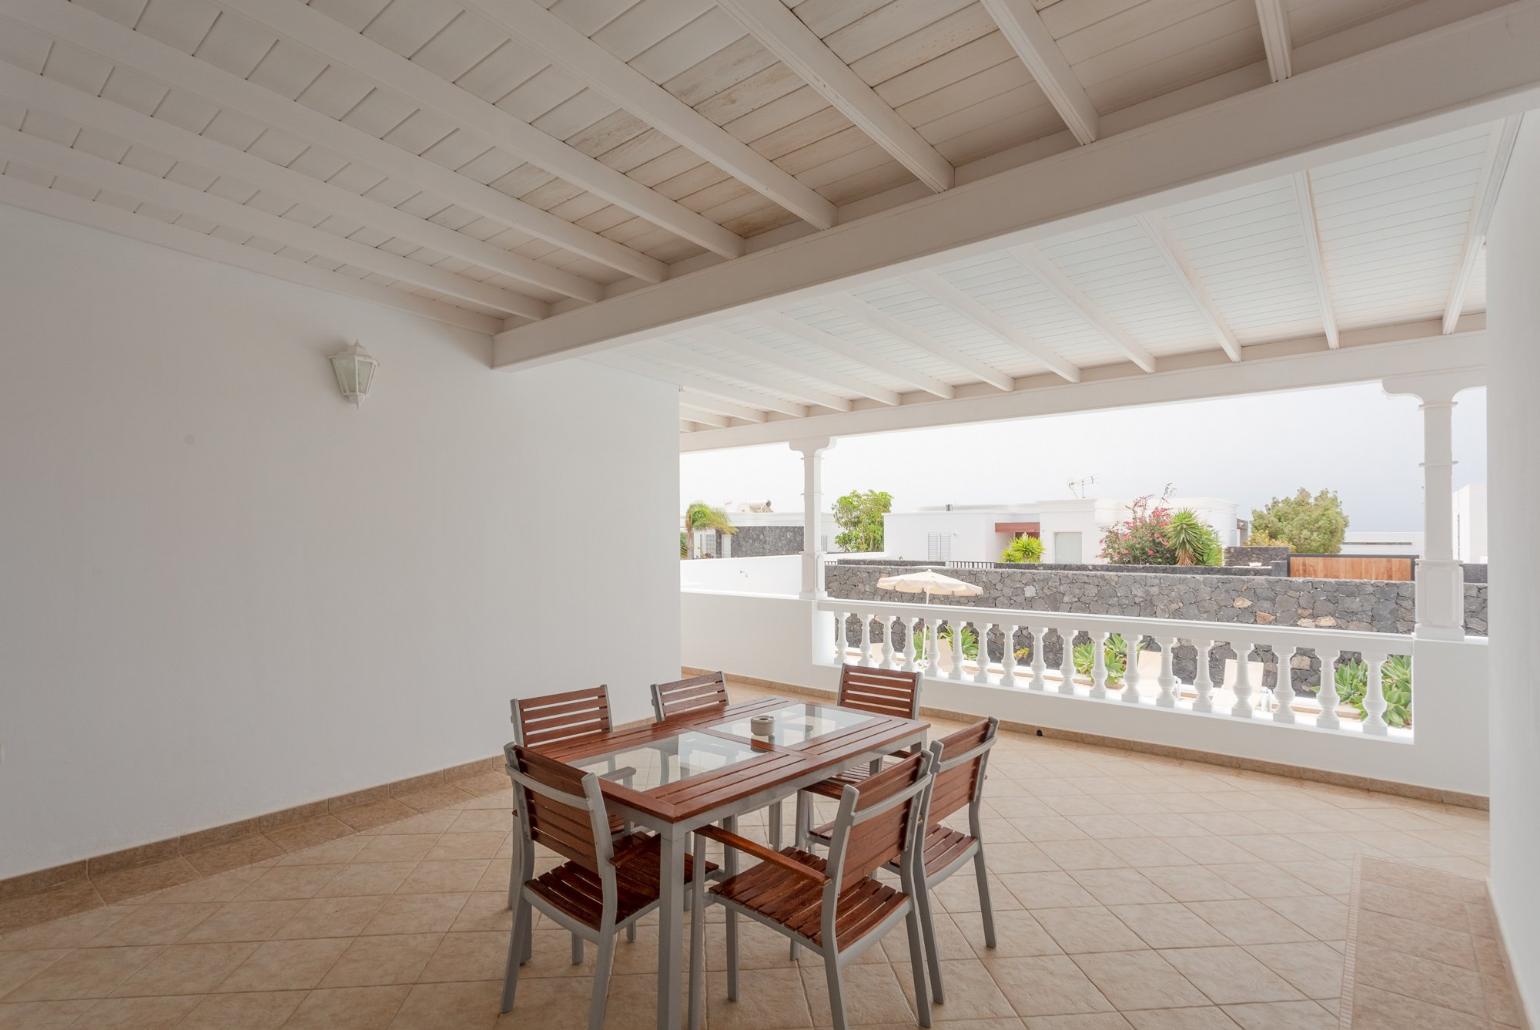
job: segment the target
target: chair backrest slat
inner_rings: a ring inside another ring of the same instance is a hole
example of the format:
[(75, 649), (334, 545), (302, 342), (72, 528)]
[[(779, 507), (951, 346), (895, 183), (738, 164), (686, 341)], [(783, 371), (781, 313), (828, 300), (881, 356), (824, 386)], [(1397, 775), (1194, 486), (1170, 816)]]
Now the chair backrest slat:
[[(545, 757), (518, 744), (509, 744), (505, 750), (509, 771), (521, 796), (522, 826), (526, 841), (540, 844), (597, 873), (605, 859), (595, 825), (607, 825), (607, 817), (596, 789), (589, 789), (592, 775)], [(570, 802), (583, 801), (583, 808)]]
[(939, 764), (936, 769), (926, 819), (933, 825), (976, 801), (981, 796), (986, 759), (996, 740), (998, 720), (989, 717), (941, 739)]
[(699, 713), (712, 708), (725, 708), (729, 702), (724, 673), (718, 671), (676, 681), (652, 685), (652, 698), (656, 720), (661, 721), (682, 715)]
[(575, 740), (610, 732), (612, 723), (607, 686), (602, 684), (596, 688), (511, 700), (512, 718), (517, 742), (532, 747)]
[(892, 670), (846, 664), (841, 666), (841, 674), (837, 698), (837, 705), (886, 715), (912, 719), (918, 716), (921, 675), (919, 671)]
[(843, 861), (841, 869), (842, 882), (848, 886), (900, 857), (911, 840), (912, 820), (917, 817), (923, 802), (923, 793), (913, 793), (908, 798), (881, 811), (884, 803), (919, 783), (926, 767), (926, 757), (916, 753), (864, 781), (860, 786), (842, 851)]

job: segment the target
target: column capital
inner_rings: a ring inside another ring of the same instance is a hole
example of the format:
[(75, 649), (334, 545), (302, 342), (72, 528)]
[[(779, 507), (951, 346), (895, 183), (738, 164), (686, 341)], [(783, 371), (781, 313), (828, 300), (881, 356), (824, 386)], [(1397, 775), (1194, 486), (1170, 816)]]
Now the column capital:
[(1431, 374), (1412, 374), (1388, 378), (1382, 381), (1382, 387), (1387, 395), (1408, 395), (1418, 397), (1424, 407), (1435, 405), (1448, 405), (1453, 403), (1456, 395), (1463, 390), (1486, 385), (1487, 377), (1484, 369), (1474, 368), (1454, 372)]
[(788, 441), (789, 448), (802, 453), (806, 457), (832, 448), (836, 441), (833, 437), (811, 437)]

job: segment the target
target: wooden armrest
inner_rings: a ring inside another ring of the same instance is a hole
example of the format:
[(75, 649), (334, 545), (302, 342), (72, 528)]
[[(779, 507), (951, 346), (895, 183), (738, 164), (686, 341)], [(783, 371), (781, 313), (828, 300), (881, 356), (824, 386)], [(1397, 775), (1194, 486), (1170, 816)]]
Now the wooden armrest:
[(827, 883), (830, 879), (825, 873), (745, 837), (716, 827), (706, 826), (693, 831), (700, 835), (750, 855), (760, 860), (805, 877), (821, 885)]
[(599, 778), (605, 780), (615, 781), (627, 784), (633, 779), (637, 771), (634, 767), (627, 766), (611, 770), (601, 774)]

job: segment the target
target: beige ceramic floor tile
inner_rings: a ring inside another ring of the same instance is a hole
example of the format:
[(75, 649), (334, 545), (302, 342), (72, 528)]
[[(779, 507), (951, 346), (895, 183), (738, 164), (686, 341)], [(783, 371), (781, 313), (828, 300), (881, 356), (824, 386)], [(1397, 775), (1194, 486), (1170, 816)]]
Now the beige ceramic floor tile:
[(376, 896), (316, 898), (304, 901), (293, 917), (281, 926), (273, 935), (273, 939), (290, 939), (357, 936), (376, 914), (385, 899)]
[(497, 1019), (501, 989), (500, 981), (419, 984), (414, 986), (391, 1025), (394, 1030), (435, 1030), (451, 1026), (457, 1030), (484, 1030), (493, 1026)]
[(214, 903), (195, 904), (146, 904), (133, 907), (125, 917), (103, 932), (92, 944), (96, 946), (167, 944), (182, 940), (193, 929), (220, 908)]
[(1356, 956), (1355, 981), (1357, 986), (1368, 986), (1478, 1016), (1485, 1016), (1484, 988), (1480, 974), (1474, 970), (1426, 959), (1416, 955), (1392, 952), (1382, 948), (1364, 947), (1361, 939)]
[(181, 943), (258, 941), (269, 940), (278, 929), (293, 919), (306, 903), (301, 900), (263, 901), (245, 901), (237, 900), (221, 906), (209, 917), (194, 927), (182, 938)]
[(1040, 910), (1033, 915), (1067, 954), (1137, 950), (1145, 949), (1146, 945), (1139, 937), (1107, 909), (1099, 907), (1083, 908), (1061, 908)]
[(796, 1030), (814, 1025), (801, 973), (797, 969), (778, 970), (766, 969), (740, 976), (738, 1001), (726, 999), (726, 973), (708, 972), (705, 985), (709, 1026), (716, 1030)]
[(1354, 991), (1354, 1006), (1351, 1018), (1352, 1030), (1487, 1030), (1487, 1021), (1461, 1012), (1383, 991), (1364, 985), (1358, 985)]
[(1223, 1011), (1245, 1030), (1337, 1030), (1339, 1023), (1337, 1016), (1314, 1002), (1307, 1001), (1256, 1003), (1225, 1006)]
[(1237, 1025), (1218, 1007), (1196, 1007), (1128, 1012), (1126, 1016), (1136, 1030), (1236, 1030)]
[[(326, 988), (364, 986), (378, 986), (416, 982), (442, 939), (442, 934), (422, 934), (384, 935), (359, 937), (351, 941), (318, 985)], [(458, 979), (472, 979), (467, 976)]]
[(0, 999), (54, 963), (70, 954), (70, 949), (61, 948), (33, 951), (0, 952)]
[(124, 981), (114, 992), (115, 996), (150, 996), (184, 994), (202, 994), (211, 992), (259, 947), (255, 942), (236, 943), (207, 943), (170, 945)]
[(1318, 999), (1337, 998), (1342, 992), (1344, 956), (1334, 948), (1322, 943), (1295, 943), (1291, 944), (1253, 945), (1247, 948), (1250, 953), (1308, 997)]
[(1163, 950), (1159, 953), (1185, 975), (1216, 1004), (1296, 1000), (1303, 996), (1241, 947), (1222, 947), (1174, 949)]
[(287, 1023), (283, 1024), (285, 1030), (382, 1030), (390, 1025), (411, 991), (410, 986), (396, 986), (324, 989), (309, 992)]
[[(455, 933), (444, 935), (429, 960), (420, 972), (418, 979), (422, 982), (461, 980), (501, 979), (505, 972), (510, 933), (490, 932)], [(656, 969), (656, 948), (651, 953), (652, 969)]]
[(1168, 948), (1218, 946), (1231, 943), (1227, 938), (1181, 904), (1111, 905), (1110, 910), (1151, 948)]
[(376, 914), (361, 932), (366, 935), (379, 934), (446, 932), (452, 926), (469, 898), (468, 893), (452, 894), (397, 894), (386, 898)]
[(43, 1001), (12, 1003), (0, 1003), (0, 1030), (59, 1030), (76, 1025), (83, 1015), (98, 1003), (94, 1000), (70, 1000), (66, 1001)]
[(1130, 1030), (1131, 1025), (1122, 1015), (1115, 1013), (1104, 1013), (1029, 1017), (1022, 1022), (1026, 1030)]
[(1137, 951), (1074, 955), (1074, 961), (1110, 1002), (1121, 1011), (1136, 1009), (1167, 1008), (1202, 1005), (1210, 1000), (1185, 977), (1154, 951)]
[(178, 1030), (276, 1030), (288, 1020), (305, 996), (304, 991), (287, 991), (203, 996), (181, 1023), (177, 1024)]
[(195, 996), (104, 999), (86, 1013), (79, 1025), (101, 1030), (167, 1030), (180, 1024), (200, 1000)]
[(1067, 955), (1002, 959), (990, 964), (990, 971), (997, 984), (1019, 1016), (1026, 1017), (1113, 1011), (1114, 1007)]
[(7, 1002), (85, 998), (107, 997), (135, 972), (159, 954), (163, 946), (93, 948), (76, 950), (52, 963), (3, 998)]
[(1000, 881), (1013, 896), (1028, 910), (1065, 907), (1085, 907), (1097, 904), (1096, 899), (1067, 873), (1061, 871), (1002, 874)]
[[(906, 992), (902, 988), (895, 967), (885, 963), (863, 965), (855, 964), (845, 967), (842, 973), (843, 996), (847, 1025), (894, 1023), (914, 1023), (915, 1015)], [(809, 965), (802, 968), (803, 983), (814, 1027), (827, 1027), (832, 1025), (826, 974), (822, 967)]]
[(314, 940), (272, 941), (261, 943), (248, 959), (218, 986), (219, 992), (291, 990), (316, 987), (350, 943), (349, 939), (320, 939)]
[(1238, 944), (1288, 943), (1313, 940), (1311, 935), (1258, 901), (1248, 900), (1189, 902), (1186, 907), (1228, 938)]

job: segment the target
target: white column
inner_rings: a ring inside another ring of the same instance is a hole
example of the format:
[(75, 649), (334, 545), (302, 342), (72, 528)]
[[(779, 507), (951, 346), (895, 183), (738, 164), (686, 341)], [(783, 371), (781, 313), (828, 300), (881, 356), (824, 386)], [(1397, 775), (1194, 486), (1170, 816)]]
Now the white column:
[(1452, 415), (1458, 391), (1485, 383), (1485, 372), (1475, 370), (1459, 374), (1405, 376), (1384, 380), (1383, 387), (1388, 394), (1418, 396), (1423, 417), (1425, 551), (1416, 568), (1416, 635), (1423, 639), (1460, 640), (1464, 639), (1464, 590), (1462, 565), (1454, 557), (1453, 518), (1452, 512), (1453, 492)]
[(801, 591), (799, 596), (804, 599), (815, 599), (825, 596), (822, 574), (822, 556), (819, 546), (820, 513), (822, 508), (821, 485), (822, 454), (833, 446), (833, 441), (826, 437), (790, 441), (789, 446), (802, 455), (804, 476), (803, 506), (804, 510)]

